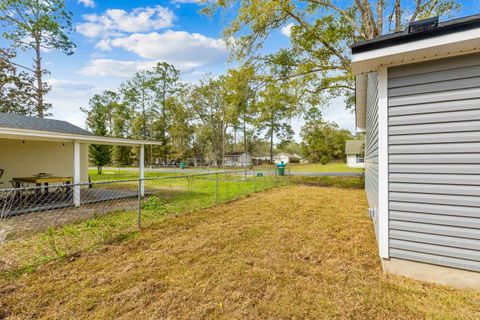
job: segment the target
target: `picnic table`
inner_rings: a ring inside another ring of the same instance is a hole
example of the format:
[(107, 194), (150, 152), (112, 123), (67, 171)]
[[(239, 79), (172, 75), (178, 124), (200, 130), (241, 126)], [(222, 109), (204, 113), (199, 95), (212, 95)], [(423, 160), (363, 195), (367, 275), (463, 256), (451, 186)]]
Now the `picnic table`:
[(38, 176), (32, 176), (30, 177), (22, 177), (12, 178), (12, 184), (14, 188), (19, 188), (25, 185), (26, 184), (34, 184), (39, 187), (40, 186), (44, 185), (45, 187), (45, 192), (48, 192), (48, 188), (49, 184), (54, 183), (60, 183), (68, 185), (70, 185), (74, 178), (70, 177), (64, 177), (50, 176), (46, 177)]

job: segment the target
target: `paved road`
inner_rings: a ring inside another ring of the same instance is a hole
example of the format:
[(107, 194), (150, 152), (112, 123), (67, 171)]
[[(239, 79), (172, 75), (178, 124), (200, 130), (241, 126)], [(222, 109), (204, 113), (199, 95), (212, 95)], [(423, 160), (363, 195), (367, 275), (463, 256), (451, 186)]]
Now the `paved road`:
[[(177, 173), (207, 173), (212, 172), (221, 171), (223, 170), (215, 169), (191, 169), (185, 168), (187, 169), (173, 168), (151, 168), (145, 167), (145, 171), (148, 172), (156, 172)], [(126, 172), (124, 171), (130, 172), (134, 172), (138, 171), (138, 168), (132, 167), (124, 167), (120, 168), (112, 167), (104, 167), (103, 170), (113, 171), (120, 172)], [(94, 166), (93, 169), (95, 169)]]
[[(207, 169), (193, 169), (185, 168), (187, 169), (173, 168), (145, 168), (147, 172), (154, 172), (177, 173), (208, 173), (212, 172), (223, 171), (222, 169), (217, 169), (213, 168)], [(319, 177), (326, 176), (349, 177), (359, 177), (363, 174), (359, 172), (291, 172), (292, 175), (305, 176), (315, 176)], [(104, 170), (119, 171), (138, 171), (138, 168), (131, 167), (125, 168), (104, 167)], [(262, 169), (255, 169), (259, 171), (262, 171)]]

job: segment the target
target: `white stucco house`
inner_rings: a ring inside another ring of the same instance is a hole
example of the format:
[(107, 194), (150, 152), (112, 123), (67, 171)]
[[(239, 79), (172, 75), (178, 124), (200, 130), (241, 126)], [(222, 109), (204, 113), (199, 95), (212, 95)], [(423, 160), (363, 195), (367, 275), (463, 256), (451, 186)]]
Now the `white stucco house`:
[(365, 142), (366, 141), (360, 140), (348, 140), (347, 139), (345, 148), (346, 160), (347, 167), (352, 168), (365, 168), (364, 154), (364, 150), (363, 150)]
[(286, 164), (291, 162), (292, 158), (295, 158), (299, 160), (300, 162), (303, 158), (303, 157), (297, 154), (293, 154), (282, 152), (283, 153), (279, 153), (274, 156), (274, 163), (277, 164), (283, 163)]
[(365, 159), (365, 182), (368, 201), (378, 243), (379, 254), (385, 271), (419, 279), (462, 287), (480, 287), (480, 14), (443, 22), (435, 18), (412, 23), (403, 31), (355, 44), (352, 48), (352, 69), (356, 79), (356, 130), (366, 132)]
[[(88, 131), (78, 127), (65, 121), (32, 117), (13, 114), (0, 113), (0, 171), (3, 173), (0, 178), (0, 189), (11, 188), (16, 185), (15, 181), (30, 181), (42, 174), (57, 177), (58, 183), (80, 184), (89, 182), (88, 172), (89, 158), (89, 144), (140, 146), (139, 177), (144, 179), (144, 145), (160, 145), (160, 142), (96, 136)], [(80, 205), (80, 187), (73, 187), (73, 200), (76, 205)], [(144, 189), (142, 183), (142, 194)]]

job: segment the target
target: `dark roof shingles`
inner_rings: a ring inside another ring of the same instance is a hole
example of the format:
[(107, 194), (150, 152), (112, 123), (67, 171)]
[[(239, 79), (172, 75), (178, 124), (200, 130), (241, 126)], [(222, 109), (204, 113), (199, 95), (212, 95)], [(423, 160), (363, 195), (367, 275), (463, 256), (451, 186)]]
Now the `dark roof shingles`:
[(21, 115), (4, 113), (0, 113), (0, 127), (9, 128), (22, 129), (44, 131), (50, 132), (71, 134), (86, 135), (93, 135), (92, 133), (65, 121), (51, 119), (47, 119), (27, 116)]
[(425, 38), (429, 38), (451, 32), (477, 27), (480, 25), (480, 14), (473, 15), (441, 22), (440, 22), (437, 28), (427, 30), (422, 32), (414, 33), (408, 33), (408, 26), (405, 30), (380, 36), (376, 38), (358, 42), (351, 46), (352, 52), (354, 53), (358, 53), (375, 49), (379, 47), (386, 47), (406, 42), (410, 42)]

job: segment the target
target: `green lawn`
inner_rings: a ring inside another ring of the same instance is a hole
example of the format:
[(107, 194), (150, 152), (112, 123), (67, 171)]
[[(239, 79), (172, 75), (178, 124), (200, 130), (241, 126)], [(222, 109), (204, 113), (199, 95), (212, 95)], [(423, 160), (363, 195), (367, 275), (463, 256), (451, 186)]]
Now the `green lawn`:
[(480, 319), (480, 291), (462, 290), (427, 283), (384, 273), (380, 261), (372, 223), (366, 212), (368, 204), (363, 190), (295, 185), (256, 194), (238, 201), (186, 215), (166, 216), (161, 222), (130, 237), (122, 238), (116, 243), (45, 265), (34, 272), (23, 272), (14, 277), (0, 277), (0, 318), (19, 319)]
[(352, 168), (348, 168), (345, 163), (329, 163), (325, 165), (318, 163), (310, 163), (308, 164), (287, 164), (287, 173), (289, 169), (292, 172), (362, 172), (364, 169)]
[[(119, 180), (138, 179), (139, 176), (138, 171), (134, 170), (130, 171), (121, 169), (122, 170), (103, 170), (101, 175), (98, 174), (97, 169), (89, 169), (89, 174), (93, 182), (94, 181), (104, 181)], [(186, 173), (178, 172), (174, 173), (170, 172), (145, 172), (145, 177), (148, 178), (161, 177), (177, 175), (183, 175)]]
[[(0, 258), (0, 274), (15, 274), (33, 270), (49, 261), (74, 255), (79, 252), (92, 250), (111, 243), (138, 236), (137, 218), (138, 201), (134, 198), (83, 205), (78, 208), (68, 208), (62, 211), (41, 212), (22, 216), (10, 220), (0, 221), (0, 229), (12, 230), (7, 242), (2, 245), (2, 254)], [(287, 182), (289, 178), (264, 175), (263, 177), (245, 176), (241, 174), (223, 173), (216, 174), (209, 174), (174, 176), (170, 173), (150, 173), (147, 178), (157, 177), (145, 181), (146, 198), (141, 201), (141, 227), (148, 227), (160, 223), (169, 215), (183, 213), (210, 207), (259, 191), (271, 188)], [(113, 181), (106, 184), (93, 184), (93, 189), (109, 190), (138, 191), (138, 181), (117, 182)], [(125, 172), (98, 176), (93, 172), (92, 181), (136, 178), (136, 172)], [(34, 229), (18, 230), (21, 225), (34, 224)], [(39, 223), (38, 218), (42, 218), (42, 227), (38, 227)]]

